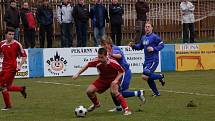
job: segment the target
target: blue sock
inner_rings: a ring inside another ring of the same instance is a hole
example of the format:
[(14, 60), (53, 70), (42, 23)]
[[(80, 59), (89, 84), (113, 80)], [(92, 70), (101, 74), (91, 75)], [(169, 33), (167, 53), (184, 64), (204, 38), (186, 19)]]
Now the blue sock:
[(122, 91), (122, 94), (124, 98), (131, 97), (135, 96), (135, 91)]
[(153, 92), (154, 93), (157, 95), (159, 95), (160, 94), (153, 79), (151, 79), (149, 78), (147, 82), (149, 86)]
[(153, 74), (150, 74), (149, 78), (153, 80), (159, 79), (163, 78), (161, 74), (157, 74), (151, 73)]

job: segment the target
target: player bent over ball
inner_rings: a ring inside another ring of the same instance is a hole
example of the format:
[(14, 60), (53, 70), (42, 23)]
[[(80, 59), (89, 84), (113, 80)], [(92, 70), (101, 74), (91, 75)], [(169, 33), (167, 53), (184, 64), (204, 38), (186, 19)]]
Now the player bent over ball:
[(99, 75), (97, 79), (91, 84), (89, 86), (86, 91), (87, 94), (89, 98), (92, 102), (93, 104), (88, 108), (88, 112), (92, 111), (97, 108), (100, 107), (100, 103), (96, 95), (96, 92), (100, 94), (104, 92), (108, 89), (110, 88), (111, 92), (121, 104), (121, 105), (125, 112), (124, 111), (124, 115), (130, 115), (131, 113), (129, 110), (125, 99), (118, 90), (119, 90), (120, 79), (124, 73), (124, 69), (114, 60), (107, 57), (107, 50), (103, 48), (100, 48), (98, 51), (98, 57), (91, 61), (80, 69), (77, 74), (76, 74), (72, 77), (74, 80), (78, 78), (80, 74), (84, 72), (88, 67), (95, 67), (98, 69), (99, 73)]

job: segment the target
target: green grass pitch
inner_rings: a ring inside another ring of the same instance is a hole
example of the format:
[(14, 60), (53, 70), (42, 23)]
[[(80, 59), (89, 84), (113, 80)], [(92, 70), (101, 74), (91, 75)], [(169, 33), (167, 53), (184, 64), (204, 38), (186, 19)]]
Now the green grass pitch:
[[(153, 98), (146, 82), (142, 81), (140, 74), (133, 74), (130, 89), (145, 89), (147, 102), (142, 106), (140, 108), (140, 102), (137, 97), (127, 98), (128, 105), (132, 111), (132, 115), (127, 116), (123, 116), (121, 112), (117, 113), (111, 113), (106, 111), (114, 107), (109, 91), (108, 89), (104, 94), (98, 95), (98, 97), (101, 103), (101, 107), (93, 112), (88, 113), (86, 117), (80, 118), (75, 117), (74, 112), (75, 107), (80, 105), (89, 106), (91, 103), (85, 94), (85, 90), (90, 83), (97, 77), (93, 76), (82, 76), (76, 80), (71, 80), (71, 77), (42, 78), (22, 79), (15, 79), (14, 84), (27, 86), (27, 91), (28, 95), (27, 100), (23, 98), (20, 93), (11, 93), (13, 105), (13, 109), (6, 111), (0, 111), (0, 121), (215, 121), (215, 70), (208, 71), (199, 71), (177, 72), (165, 72), (166, 85), (163, 88), (158, 81), (156, 83), (161, 93), (160, 97)], [(192, 100), (198, 107), (185, 107)], [(3, 108), (3, 101), (1, 95), (0, 104)]]

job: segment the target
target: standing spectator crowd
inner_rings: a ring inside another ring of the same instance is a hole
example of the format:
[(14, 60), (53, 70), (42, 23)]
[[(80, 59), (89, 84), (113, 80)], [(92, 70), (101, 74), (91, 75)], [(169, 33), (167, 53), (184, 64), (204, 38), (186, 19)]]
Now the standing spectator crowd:
[[(120, 46), (122, 42), (122, 30), (124, 9), (118, 0), (112, 0), (107, 9), (103, 4), (103, 0), (92, 0), (91, 4), (86, 4), (86, 0), (78, 0), (78, 3), (75, 5), (71, 4), (71, 0), (62, 0), (58, 5), (56, 11), (57, 21), (60, 26), (60, 44), (62, 48), (67, 47), (74, 47), (74, 33), (76, 33), (77, 41), (77, 47), (86, 47), (88, 42), (89, 20), (91, 21), (91, 26), (93, 34), (94, 46), (99, 46), (101, 37), (105, 34), (106, 26), (110, 26), (111, 34), (111, 38), (116, 45)], [(21, 6), (20, 11), (17, 7), (16, 0), (11, 0), (8, 8), (5, 13), (4, 18), (7, 27), (16, 29), (14, 39), (19, 41), (19, 33), (21, 28), (24, 33), (24, 40), (25, 48), (34, 48), (36, 44), (35, 43), (35, 31), (38, 26), (39, 30), (39, 47), (42, 48), (46, 47), (49, 48), (53, 48), (53, 31), (54, 11), (51, 6), (49, 0), (42, 0), (41, 5), (37, 7), (35, 15), (31, 8), (30, 4), (28, 2), (24, 2)], [(180, 5), (180, 9), (182, 14), (183, 30), (183, 42), (185, 43), (189, 42), (194, 43), (194, 23), (195, 21), (193, 12), (195, 7), (192, 3), (187, 0), (182, 0)], [(150, 11), (148, 3), (143, 0), (138, 0), (135, 4), (136, 15), (137, 13), (135, 28), (135, 38), (130, 38), (136, 42), (140, 42), (141, 36), (145, 34), (145, 30), (144, 29), (146, 21), (148, 21), (147, 14)], [(75, 29), (72, 28), (75, 27)], [(47, 40), (47, 42), (44, 41)], [(44, 44), (47, 43), (47, 45)]]

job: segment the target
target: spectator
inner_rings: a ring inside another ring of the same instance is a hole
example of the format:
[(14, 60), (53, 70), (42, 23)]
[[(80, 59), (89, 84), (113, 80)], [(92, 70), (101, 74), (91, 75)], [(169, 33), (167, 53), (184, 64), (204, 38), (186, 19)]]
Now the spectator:
[[(192, 3), (187, 0), (182, 0), (181, 5), (180, 3), (180, 8), (182, 15), (183, 31), (183, 43), (188, 43), (188, 42), (192, 43), (196, 42), (194, 40), (195, 29), (194, 31), (194, 21), (195, 23), (194, 11), (195, 7)], [(189, 37), (189, 32), (190, 34), (190, 39), (188, 39)]]
[(135, 40), (136, 42), (140, 40), (142, 35), (146, 34), (145, 33), (145, 29), (144, 31), (146, 20), (147, 22), (147, 17), (146, 13), (150, 12), (149, 11), (149, 7), (147, 3), (143, 0), (138, 0), (135, 5), (136, 12), (137, 16), (136, 23), (136, 29), (135, 27), (136, 31)]
[(18, 9), (17, 8), (16, 0), (11, 0), (10, 3), (10, 5), (6, 11), (5, 10), (4, 21), (6, 22), (6, 26), (10, 28), (11, 28), (11, 27), (16, 29), (15, 32), (14, 39), (17, 40), (19, 39), (19, 30), (20, 18), (20, 14)]
[[(90, 10), (93, 9), (93, 8), (96, 4), (97, 0), (91, 0), (90, 5)], [(94, 26), (93, 25), (94, 22), (91, 18), (91, 26), (92, 30), (94, 30)], [(94, 44), (96, 41), (96, 39), (94, 35), (93, 38)]]
[(109, 22), (108, 14), (107, 10), (103, 4), (102, 5), (102, 0), (96, 0), (96, 4), (95, 6), (91, 8), (90, 12), (90, 16), (93, 22), (94, 34), (95, 39), (94, 46), (98, 46), (98, 45), (100, 42), (101, 37), (105, 34), (105, 19), (107, 23), (108, 22)]
[(24, 2), (23, 5), (23, 6), (20, 13), (21, 18), (23, 27), (24, 29), (24, 38), (25, 48), (30, 48), (28, 47), (34, 48), (35, 46), (35, 29), (36, 25), (34, 16), (33, 15), (32, 11), (30, 11), (28, 2)]
[(86, 47), (87, 43), (87, 35), (88, 25), (89, 15), (89, 11), (88, 6), (85, 5), (85, 0), (79, 0), (79, 2), (74, 8), (73, 14), (72, 14), (75, 21), (76, 28), (77, 38), (77, 47)]
[(53, 11), (51, 7), (49, 5), (49, 0), (43, 0), (43, 4), (37, 8), (36, 14), (37, 20), (39, 24), (39, 34), (40, 44), (40, 48), (44, 48), (45, 40), (45, 33), (46, 35), (47, 43), (47, 47), (50, 48), (52, 47), (52, 43), (53, 31)]
[(110, 20), (111, 26), (111, 37), (114, 43), (118, 46), (122, 45), (121, 44), (122, 32), (121, 28), (122, 28), (121, 26), (123, 23), (122, 15), (124, 14), (124, 10), (123, 9), (118, 2), (118, 0), (112, 0), (112, 4), (109, 7)]
[(61, 45), (62, 49), (64, 47), (72, 47), (73, 40), (72, 39), (71, 33), (72, 23), (72, 14), (73, 8), (68, 2), (68, 0), (63, 0), (61, 4), (60, 6), (59, 4), (57, 11), (57, 15), (58, 19), (57, 19), (60, 24), (61, 28)]

